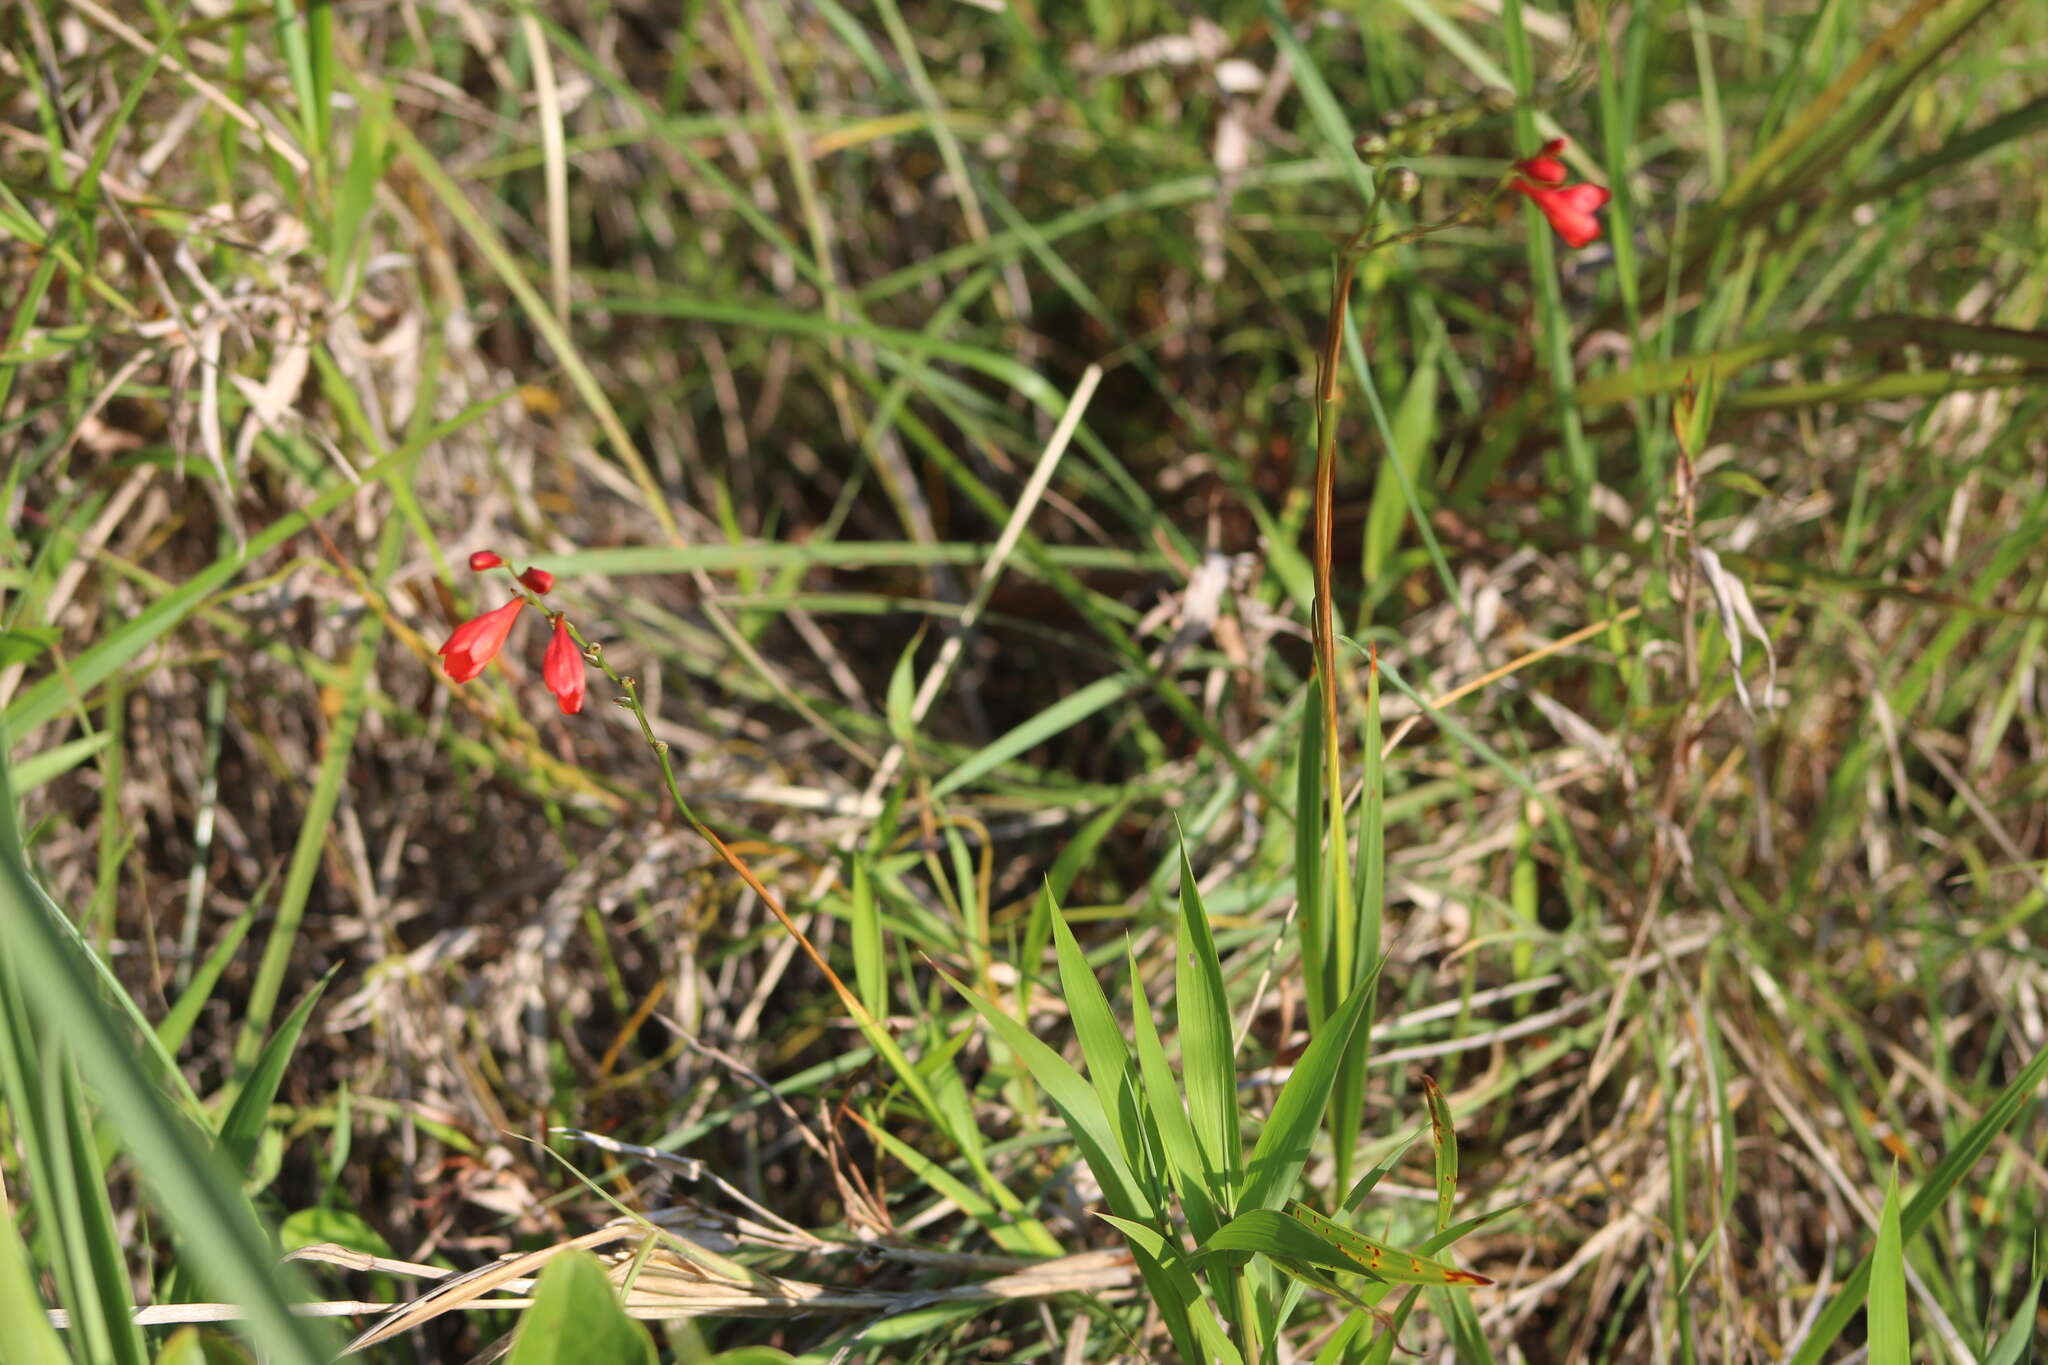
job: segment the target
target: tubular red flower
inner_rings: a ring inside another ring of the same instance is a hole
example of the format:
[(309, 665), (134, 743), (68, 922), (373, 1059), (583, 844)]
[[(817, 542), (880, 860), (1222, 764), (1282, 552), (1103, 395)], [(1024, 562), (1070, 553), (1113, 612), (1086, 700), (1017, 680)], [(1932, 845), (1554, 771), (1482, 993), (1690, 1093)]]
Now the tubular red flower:
[(582, 709), (586, 696), (584, 660), (562, 618), (557, 617), (552, 637), (545, 653), (542, 674), (544, 684), (554, 695), (563, 714), (575, 714)]
[(529, 589), (538, 595), (547, 595), (555, 584), (555, 575), (541, 568), (530, 568), (519, 575), (519, 581)]
[(1568, 177), (1567, 169), (1557, 156), (1567, 144), (1565, 139), (1559, 138), (1547, 142), (1535, 156), (1513, 163), (1515, 168), (1532, 180), (1547, 185), (1562, 185)]
[(516, 597), (507, 603), (461, 624), (438, 652), (443, 656), (445, 673), (456, 683), (465, 683), (480, 675), (502, 648), (525, 602), (524, 598)]
[(1592, 214), (1609, 201), (1610, 195), (1605, 187), (1589, 184), (1547, 187), (1536, 185), (1525, 179), (1516, 179), (1509, 187), (1531, 198), (1568, 247), (1581, 248), (1599, 236), (1602, 226)]
[(469, 556), (468, 564), (472, 571), (481, 572), (499, 567), (504, 562), (500, 556), (490, 550), (479, 550)]

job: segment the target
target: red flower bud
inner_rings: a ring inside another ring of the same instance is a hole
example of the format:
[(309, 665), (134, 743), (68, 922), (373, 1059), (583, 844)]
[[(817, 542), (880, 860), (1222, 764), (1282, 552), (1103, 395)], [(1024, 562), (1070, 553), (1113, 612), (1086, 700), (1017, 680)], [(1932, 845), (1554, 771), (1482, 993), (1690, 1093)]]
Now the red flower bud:
[(563, 714), (575, 714), (582, 709), (586, 696), (584, 660), (563, 620), (558, 617), (544, 658), (542, 679), (549, 691), (553, 693)]
[(480, 675), (502, 648), (525, 602), (524, 598), (515, 597), (507, 603), (461, 624), (438, 652), (443, 656), (445, 672), (456, 684), (465, 683)]
[(530, 568), (519, 575), (519, 581), (536, 595), (547, 595), (555, 584), (555, 576), (546, 570), (538, 568)]
[(1566, 139), (1559, 138), (1547, 142), (1535, 156), (1514, 163), (1515, 168), (1532, 180), (1546, 185), (1562, 185), (1569, 175), (1558, 155), (1566, 145)]
[(480, 550), (471, 554), (468, 561), (470, 569), (477, 572), (482, 572), (501, 566), (504, 562), (500, 556), (490, 550)]

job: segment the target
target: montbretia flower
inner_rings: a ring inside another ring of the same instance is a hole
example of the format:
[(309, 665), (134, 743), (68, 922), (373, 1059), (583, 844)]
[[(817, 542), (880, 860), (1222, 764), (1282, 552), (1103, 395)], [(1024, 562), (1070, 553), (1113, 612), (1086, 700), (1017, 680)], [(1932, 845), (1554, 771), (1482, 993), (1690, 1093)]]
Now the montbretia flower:
[(519, 581), (535, 594), (544, 596), (550, 592), (555, 583), (555, 575), (541, 568), (532, 567), (519, 574)]
[(1567, 144), (1565, 139), (1559, 138), (1547, 142), (1536, 155), (1514, 163), (1515, 168), (1531, 180), (1547, 185), (1562, 185), (1568, 177), (1568, 171), (1558, 156)]
[(1567, 245), (1573, 248), (1583, 247), (1600, 236), (1601, 226), (1593, 214), (1610, 200), (1610, 193), (1605, 187), (1589, 184), (1543, 186), (1518, 177), (1508, 187), (1525, 195), (1536, 205)]
[(558, 616), (544, 658), (542, 677), (544, 684), (555, 697), (563, 714), (575, 714), (583, 708), (586, 694), (584, 658), (570, 634), (563, 618)]
[(446, 675), (457, 684), (465, 683), (479, 676), (502, 649), (525, 603), (524, 597), (515, 597), (502, 606), (462, 623), (438, 652), (443, 656)]

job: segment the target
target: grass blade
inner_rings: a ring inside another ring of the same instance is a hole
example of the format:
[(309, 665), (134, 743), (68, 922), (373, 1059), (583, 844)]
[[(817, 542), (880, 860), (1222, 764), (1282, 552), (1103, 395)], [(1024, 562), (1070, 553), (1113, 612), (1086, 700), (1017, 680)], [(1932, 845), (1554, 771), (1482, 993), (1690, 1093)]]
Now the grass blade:
[(1910, 1365), (1911, 1350), (1908, 1324), (1907, 1289), (1896, 1171), (1892, 1171), (1880, 1216), (1878, 1237), (1871, 1264), (1870, 1290), (1867, 1311), (1867, 1338), (1871, 1365)]
[(1181, 849), (1181, 910), (1176, 953), (1176, 996), (1182, 1052), (1182, 1072), (1193, 1127), (1207, 1166), (1224, 1182), (1212, 1192), (1220, 1209), (1233, 1210), (1241, 1163), (1234, 1045), (1218, 955), (1208, 918), (1183, 842)]
[(1456, 1192), (1458, 1168), (1457, 1138), (1450, 1107), (1433, 1077), (1424, 1076), (1423, 1081), (1425, 1100), (1429, 1115), (1437, 1191), (1436, 1231), (1442, 1232), (1450, 1226)]
[[(2048, 1047), (2030, 1060), (1929, 1174), (1900, 1216), (1901, 1241), (1914, 1237), (1956, 1189), (1999, 1134), (2009, 1127), (2035, 1098), (2048, 1076)], [(1866, 1258), (1842, 1285), (1789, 1360), (1787, 1365), (1819, 1365), (1826, 1352), (1862, 1305), (1872, 1283), (1872, 1259)]]
[(1199, 1242), (1211, 1235), (1221, 1223), (1210, 1191), (1216, 1186), (1218, 1173), (1207, 1166), (1161, 1042), (1157, 1026), (1143, 990), (1135, 953), (1128, 957), (1134, 1047), (1147, 1100), (1147, 1109), (1193, 1236)]
[(273, 1262), (271, 1249), (229, 1169), (203, 1146), (196, 1131), (168, 1107), (136, 1059), (133, 1040), (122, 1036), (102, 1006), (93, 974), (77, 961), (83, 947), (49, 922), (48, 901), (33, 884), (15, 823), (14, 802), (6, 774), (5, 737), (0, 734), (0, 947), (15, 966), (39, 1025), (65, 1038), (85, 1073), (93, 1076), (99, 1103), (179, 1237), (190, 1263), (214, 1292), (239, 1304), (247, 1312), (247, 1336), (280, 1365), (315, 1365), (331, 1357), (324, 1333), (292, 1314), (286, 1297), (297, 1287), (297, 1276)]
[(1137, 1079), (1133, 1059), (1108, 1000), (1056, 904), (1049, 907), (1063, 994), (1087, 1067), (1088, 1077), (1100, 1100), (1106, 1118), (1124, 1156), (1134, 1171), (1146, 1168), (1148, 1151), (1157, 1149), (1157, 1136), (1149, 1144), (1137, 1101)]
[(259, 1140), (268, 1120), (269, 1109), (311, 1013), (338, 965), (305, 995), (263, 1047), (222, 1122), (218, 1140), (219, 1147), (235, 1169), (249, 1170)]
[(1337, 1015), (1315, 1032), (1308, 1048), (1300, 1057), (1261, 1129), (1250, 1161), (1240, 1209), (1278, 1208), (1288, 1199), (1308, 1157), (1338, 1075), (1352, 1049), (1371, 988), (1370, 984), (1353, 991)]
[(1148, 1223), (1156, 1213), (1124, 1158), (1101, 1102), (1088, 1082), (1055, 1051), (1032, 1035), (1025, 1027), (971, 989), (942, 971), (941, 976), (976, 1010), (1037, 1081), (1067, 1124), (1076, 1144), (1114, 1213)]

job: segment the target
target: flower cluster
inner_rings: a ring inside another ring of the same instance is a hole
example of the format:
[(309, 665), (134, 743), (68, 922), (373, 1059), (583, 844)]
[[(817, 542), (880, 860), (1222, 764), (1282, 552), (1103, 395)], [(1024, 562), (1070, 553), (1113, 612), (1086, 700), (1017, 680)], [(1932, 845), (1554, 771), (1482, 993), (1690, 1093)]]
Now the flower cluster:
[(1602, 227), (1593, 214), (1611, 199), (1607, 188), (1589, 183), (1567, 184), (1568, 171), (1558, 156), (1567, 143), (1561, 138), (1546, 143), (1536, 155), (1513, 163), (1519, 174), (1508, 187), (1530, 198), (1568, 246), (1579, 249), (1598, 237)]
[[(459, 685), (477, 678), (501, 651), (529, 598), (521, 592), (504, 604), (460, 624), (440, 650), (445, 673)], [(564, 714), (580, 713), (586, 699), (585, 662), (561, 612), (549, 612), (554, 628), (543, 659), (542, 680)], [(537, 597), (544, 596), (553, 589), (555, 577), (545, 569), (529, 568), (516, 575), (519, 585)], [(486, 549), (470, 555), (469, 567), (478, 573), (505, 566), (502, 557)]]

